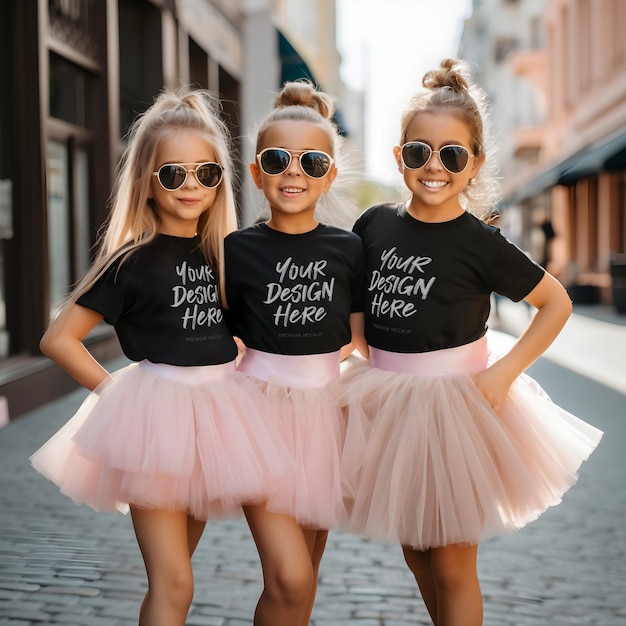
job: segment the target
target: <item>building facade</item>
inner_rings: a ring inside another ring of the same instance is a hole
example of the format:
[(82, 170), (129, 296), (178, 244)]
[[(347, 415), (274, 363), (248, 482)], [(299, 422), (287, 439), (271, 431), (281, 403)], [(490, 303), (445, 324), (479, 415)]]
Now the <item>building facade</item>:
[[(0, 100), (0, 401), (0, 424), (68, 391), (76, 385), (60, 369), (40, 354), (38, 346), (42, 333), (71, 288), (87, 269), (98, 230), (104, 221), (115, 167), (124, 149), (126, 130), (134, 117), (146, 109), (161, 90), (187, 84), (211, 90), (220, 96), (224, 118), (235, 140), (235, 149), (244, 164), (252, 157), (248, 139), (270, 107), (287, 59), (280, 49), (280, 36), (291, 42), (288, 24), (279, 25), (280, 2), (265, 0), (28, 0), (6, 3), (0, 25), (0, 47), (7, 62), (0, 64), (0, 84), (9, 88)], [(104, 360), (120, 354), (119, 344), (111, 328), (102, 324), (85, 341), (96, 358)], [(244, 184), (237, 194), (241, 223), (249, 222), (252, 215)], [(301, 70), (307, 65), (291, 43)], [(242, 166), (241, 181), (247, 181), (247, 169)], [(337, 59), (328, 51), (328, 62)]]
[[(539, 158), (541, 130), (547, 115), (545, 100), (534, 84), (542, 84), (543, 78), (541, 71), (545, 45), (544, 13), (546, 0), (474, 0), (472, 15), (465, 23), (457, 55), (473, 65), (475, 79), (488, 95), (491, 106), (491, 121), (496, 147), (492, 157), (497, 161), (505, 195), (508, 182), (521, 171), (526, 171), (537, 163)], [(502, 214), (501, 225), (510, 238), (536, 256), (532, 239), (531, 215), (527, 212), (508, 210)], [(534, 66), (528, 65), (528, 71), (522, 75), (514, 70), (512, 58), (536, 59)], [(519, 129), (524, 129), (523, 137)]]
[[(516, 224), (522, 246), (527, 249), (565, 284), (575, 302), (614, 304), (619, 312), (626, 312), (626, 303), (622, 305), (626, 243), (626, 37), (626, 4), (620, 0), (476, 0), (460, 54), (483, 64), (482, 79), (492, 98), (495, 118), (518, 111), (518, 118), (506, 127), (496, 125), (498, 144), (506, 146), (501, 156), (504, 198), (502, 209), (505, 224)], [(498, 58), (502, 33), (493, 25), (501, 23), (500, 17), (510, 11), (516, 11), (515, 29), (528, 35), (526, 44), (510, 47), (498, 67), (509, 77), (507, 82), (484, 59)], [(510, 97), (515, 91), (511, 82), (525, 83), (526, 96), (514, 103)], [(483, 40), (476, 36), (482, 30)]]

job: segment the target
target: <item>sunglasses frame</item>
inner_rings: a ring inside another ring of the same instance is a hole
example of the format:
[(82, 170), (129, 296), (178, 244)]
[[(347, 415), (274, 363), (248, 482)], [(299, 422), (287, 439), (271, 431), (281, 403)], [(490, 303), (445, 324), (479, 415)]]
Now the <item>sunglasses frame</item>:
[[(471, 158), (475, 157), (475, 154), (471, 154), (466, 147), (458, 144), (447, 144), (443, 146), (438, 150), (433, 150), (427, 143), (420, 141), (407, 141), (400, 148), (400, 154), (403, 165), (408, 169), (412, 170), (416, 170), (426, 166), (434, 154), (437, 154), (442, 167), (451, 174), (460, 174), (466, 169), (470, 162)], [(460, 148), (467, 152), (468, 158), (466, 163), (462, 169), (458, 171), (450, 170), (444, 163), (439, 153), (446, 148)], [(418, 167), (411, 167), (405, 162), (404, 155), (404, 148), (411, 145), (425, 146), (430, 150), (430, 154), (424, 163)]]
[[(168, 191), (176, 191), (184, 186), (186, 182), (190, 172), (193, 172), (199, 185), (207, 189), (216, 189), (221, 183), (224, 176), (224, 169), (218, 162), (204, 162), (196, 164), (194, 168), (189, 169), (185, 166), (191, 164), (187, 163), (166, 163), (161, 165), (158, 170), (153, 172), (162, 188)], [(168, 166), (175, 166), (183, 168), (185, 171), (185, 176), (181, 184), (175, 188), (167, 188), (162, 182), (159, 175), (161, 170)], [(214, 165), (218, 167), (220, 171), (219, 180), (215, 185), (209, 186), (202, 183), (198, 177), (197, 172), (199, 168), (208, 165)]]
[[(321, 150), (308, 150), (292, 151), (285, 148), (275, 147), (267, 147), (260, 151), (256, 156), (259, 167), (263, 173), (269, 176), (277, 176), (282, 174), (288, 170), (292, 163), (294, 157), (298, 159), (301, 171), (308, 177), (314, 180), (319, 180), (325, 177), (331, 169), (334, 163), (333, 157)], [(316, 153), (321, 154), (328, 158), (329, 162), (328, 170), (321, 176), (313, 176), (305, 171), (302, 165), (301, 157), (306, 154), (310, 154), (311, 153)], [(266, 171), (263, 167), (261, 158), (266, 152), (274, 150), (286, 153), (289, 155), (289, 160), (285, 168), (281, 171), (274, 174)]]

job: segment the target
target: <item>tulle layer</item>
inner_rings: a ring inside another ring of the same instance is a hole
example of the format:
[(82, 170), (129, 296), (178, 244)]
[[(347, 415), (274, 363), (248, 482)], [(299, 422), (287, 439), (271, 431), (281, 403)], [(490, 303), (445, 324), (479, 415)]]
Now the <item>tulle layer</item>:
[(331, 354), (296, 356), (276, 355), (247, 349), (239, 367), (257, 387), (268, 403), (274, 426), (279, 430), (282, 442), (286, 445), (295, 461), (295, 468), (287, 485), (269, 497), (266, 506), (267, 510), (292, 516), (303, 526), (324, 529), (335, 527), (346, 515), (343, 503), (340, 472), (341, 453), (345, 434), (345, 418), (338, 404), (334, 389), (339, 373), (339, 354)]
[[(602, 432), (557, 406), (533, 379), (524, 375), (515, 382), (500, 414), (494, 412), (468, 374), (426, 377), (375, 368), (363, 361), (348, 370), (343, 379), (341, 402), (346, 408), (348, 423), (342, 463), (342, 476), (349, 515), (342, 525), (351, 531), (376, 539), (424, 549), (456, 543), (475, 544), (494, 535), (517, 530), (535, 519), (549, 507), (560, 502), (563, 494), (577, 479), (577, 471), (601, 440)], [(482, 340), (476, 348), (486, 354)]]
[(64, 494), (95, 509), (112, 512), (128, 510), (128, 504), (150, 509), (185, 510), (198, 519), (221, 518), (241, 515), (241, 503), (261, 502), (282, 486), (293, 471), (293, 461), (280, 436), (263, 414), (264, 400), (257, 387), (236, 371), (233, 364), (195, 368), (180, 368), (143, 362), (123, 368), (87, 398), (73, 418), (30, 458), (34, 468), (56, 484)]

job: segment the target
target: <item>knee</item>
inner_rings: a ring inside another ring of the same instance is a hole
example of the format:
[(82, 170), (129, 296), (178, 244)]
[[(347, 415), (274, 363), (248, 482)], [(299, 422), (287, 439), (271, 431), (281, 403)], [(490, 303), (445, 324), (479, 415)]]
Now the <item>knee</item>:
[(432, 569), (433, 579), (437, 588), (443, 590), (447, 590), (452, 591), (460, 589), (467, 583), (467, 578), (465, 573), (457, 569), (446, 566), (434, 566)]
[(313, 580), (314, 574), (311, 566), (309, 564), (297, 567), (283, 568), (265, 580), (265, 593), (269, 595), (275, 603), (279, 603), (285, 606), (296, 606), (304, 604), (308, 601), (313, 584)]
[(191, 605), (194, 593), (194, 588), (193, 575), (191, 570), (187, 568), (173, 568), (168, 571), (159, 573), (156, 577), (152, 577), (149, 581), (149, 586), (153, 592), (158, 594), (165, 599), (170, 606), (174, 606), (180, 609), (188, 609)]

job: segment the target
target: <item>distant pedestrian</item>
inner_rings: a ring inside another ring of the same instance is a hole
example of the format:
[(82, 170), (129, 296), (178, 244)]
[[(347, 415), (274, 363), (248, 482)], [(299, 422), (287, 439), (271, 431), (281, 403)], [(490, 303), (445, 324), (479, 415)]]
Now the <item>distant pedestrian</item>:
[[(570, 315), (572, 305), (562, 285), (479, 217), (493, 208), (494, 179), (488, 174), (484, 93), (472, 84), (466, 64), (450, 58), (423, 77), (423, 89), (411, 101), (402, 117), (401, 144), (393, 149), (397, 164), (411, 195), (407, 202), (372, 206), (358, 220), (353, 230), (362, 237), (366, 258), (367, 292), (365, 308), (365, 333), (369, 348), (369, 364), (355, 365), (345, 382), (349, 419), (342, 468), (351, 512), (348, 529), (375, 539), (400, 543), (435, 626), (477, 626), (482, 624), (482, 598), (476, 570), (477, 544), (489, 536), (519, 529), (539, 516), (546, 508), (559, 503), (564, 492), (576, 481), (578, 468), (599, 443), (601, 432), (553, 404), (536, 383), (522, 373), (548, 348)], [(492, 291), (518, 302), (522, 298), (538, 309), (524, 333), (507, 354), (496, 360), (487, 347), (486, 325)]]
[(552, 249), (553, 241), (557, 236), (551, 221), (547, 218), (541, 222), (540, 229), (543, 235), (542, 248), (542, 255), (539, 263), (544, 267), (548, 267), (551, 261), (552, 255)]
[[(291, 467), (288, 453), (267, 421), (257, 418), (262, 396), (235, 368), (236, 345), (224, 321), (220, 295), (223, 273), (223, 238), (236, 227), (228, 138), (210, 93), (185, 89), (161, 94), (131, 128), (128, 145), (117, 174), (110, 217), (95, 262), (43, 336), (40, 349), (92, 392), (74, 417), (30, 458), (34, 468), (56, 483), (64, 494), (99, 511), (129, 510), (148, 576), (148, 591), (140, 611), (140, 626), (183, 626), (193, 597), (192, 556), (208, 518), (241, 515), (241, 504), (264, 500)], [(134, 363), (111, 375), (90, 355), (82, 340), (103, 320), (114, 326), (125, 355)]]
[(257, 136), (256, 159), (250, 167), (254, 181), (269, 203), (270, 219), (227, 236), (225, 244), (227, 302), (234, 332), (246, 346), (239, 368), (265, 395), (279, 421), (282, 438), (298, 463), (289, 483), (264, 503), (244, 508), (261, 560), (265, 585), (255, 611), (255, 626), (307, 626), (316, 594), (318, 570), (327, 539), (327, 529), (336, 526), (344, 511), (340, 478), (340, 458), (346, 424), (331, 386), (339, 378), (341, 348), (351, 342), (351, 324), (362, 328), (363, 256), (360, 238), (347, 230), (319, 222), (316, 216), (322, 197), (338, 215), (345, 207), (333, 204), (331, 188), (338, 172), (339, 135), (330, 120), (334, 109), (332, 98), (305, 82), (286, 83), (275, 99), (275, 108), (262, 123)]

